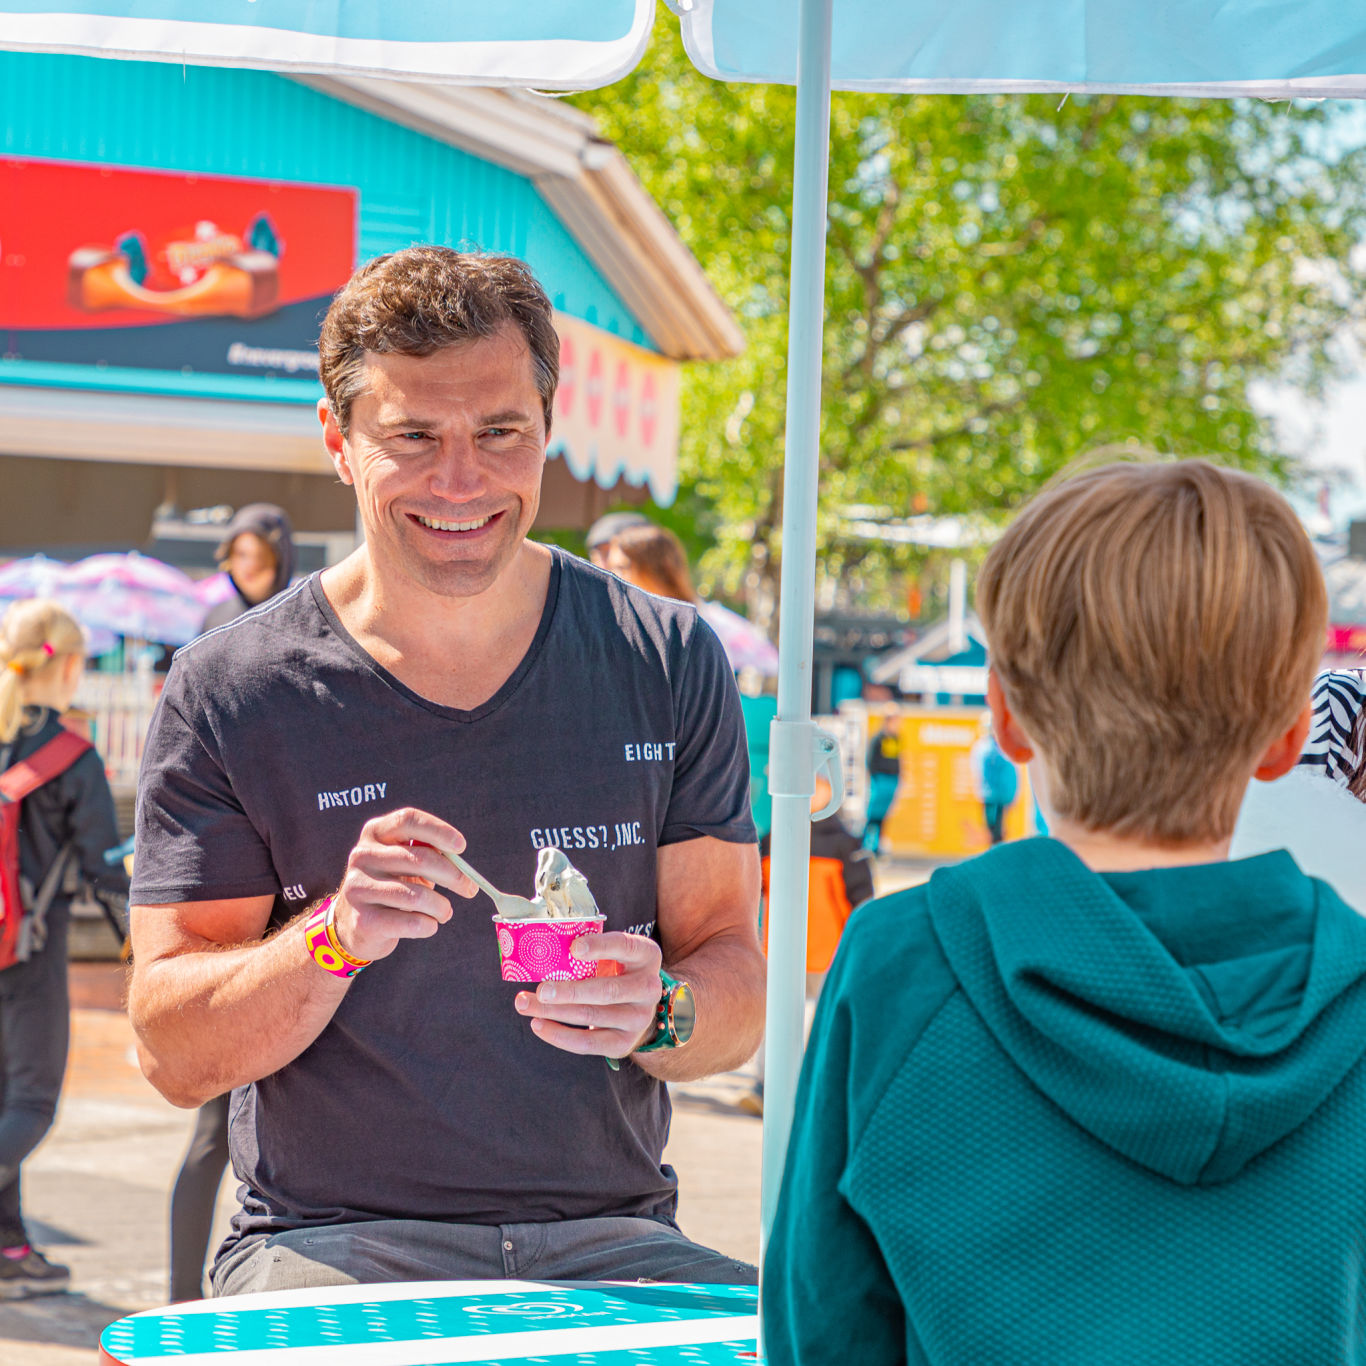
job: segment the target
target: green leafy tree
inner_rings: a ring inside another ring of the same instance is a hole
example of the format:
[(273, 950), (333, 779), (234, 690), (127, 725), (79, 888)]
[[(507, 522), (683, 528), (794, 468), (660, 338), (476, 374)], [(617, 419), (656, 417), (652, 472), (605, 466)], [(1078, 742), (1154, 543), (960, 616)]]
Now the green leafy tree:
[[(820, 531), (826, 594), (885, 606), (893, 578), (925, 553), (853, 539), (844, 510), (862, 504), (900, 517), (913, 510), (999, 518), (1083, 450), (1134, 442), (1284, 475), (1289, 467), (1248, 400), (1249, 382), (1292, 372), (1311, 391), (1333, 370), (1333, 339), (1353, 321), (1363, 273), (1353, 259), (1366, 215), (1364, 156), (1335, 107), (1096, 96), (906, 97), (836, 94), (832, 115)], [(623, 150), (744, 325), (748, 347), (734, 362), (689, 367), (683, 399), (682, 493), (669, 522), (707, 545), (702, 577), (768, 621), (775, 602), (781, 507), (794, 95), (790, 88), (709, 82), (685, 59), (672, 17), (661, 15), (647, 59), (627, 81), (579, 99)]]

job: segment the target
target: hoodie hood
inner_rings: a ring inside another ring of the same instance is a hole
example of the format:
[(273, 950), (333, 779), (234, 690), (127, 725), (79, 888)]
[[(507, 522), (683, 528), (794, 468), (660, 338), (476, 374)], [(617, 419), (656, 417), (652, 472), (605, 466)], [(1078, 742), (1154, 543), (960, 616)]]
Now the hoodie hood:
[(286, 513), (278, 506), (266, 503), (254, 503), (240, 507), (226, 527), (216, 553), (219, 560), (225, 560), (236, 537), (244, 533), (253, 533), (268, 543), (275, 553), (277, 564), (275, 579), (266, 600), (276, 595), (289, 585), (294, 575), (296, 558), (292, 535), (292, 526)]
[(1035, 839), (1009, 845), (934, 875), (928, 888), (934, 930), (967, 998), (1013, 1063), (1081, 1128), (1125, 1157), (1182, 1185), (1211, 1185), (1234, 1178), (1246, 1164), (1308, 1120), (1366, 1051), (1366, 924), (1327, 885), (1305, 876), (1283, 850), (1238, 862), (1098, 875), (1056, 840)]

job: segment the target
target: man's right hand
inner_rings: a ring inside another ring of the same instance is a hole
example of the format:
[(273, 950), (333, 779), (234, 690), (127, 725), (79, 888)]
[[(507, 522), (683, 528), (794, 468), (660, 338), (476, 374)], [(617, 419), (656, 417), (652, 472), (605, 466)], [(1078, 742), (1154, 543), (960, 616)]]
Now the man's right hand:
[(354, 957), (372, 961), (390, 955), (402, 939), (431, 937), (453, 914), (450, 902), (437, 888), (442, 887), (468, 899), (479, 889), (448, 860), (444, 853), (463, 853), (466, 841), (457, 829), (433, 816), (410, 807), (367, 820), (349, 857), (347, 869), (334, 903), (335, 931), (342, 947)]
[[(285, 932), (268, 934), (274, 895), (134, 907), (133, 916), (134, 959), (128, 1010), (138, 1037), (138, 1055), (145, 1075), (172, 1104), (191, 1107), (279, 1070), (312, 1044), (329, 1023), (350, 983), (318, 969), (305, 955), (302, 916)], [(349, 955), (372, 960), (390, 955), (401, 939), (429, 937), (454, 913), (440, 886), (468, 898), (477, 890), (447, 859), (443, 851), (463, 852), (465, 839), (450, 825), (422, 811), (402, 809), (366, 822), (351, 854), (335, 904), (334, 930)]]

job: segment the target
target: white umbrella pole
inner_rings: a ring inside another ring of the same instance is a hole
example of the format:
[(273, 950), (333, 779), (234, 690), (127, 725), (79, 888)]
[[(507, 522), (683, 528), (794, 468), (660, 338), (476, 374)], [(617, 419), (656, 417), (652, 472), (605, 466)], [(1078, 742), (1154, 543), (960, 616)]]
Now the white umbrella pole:
[(810, 838), (810, 804), (814, 789), (815, 729), (811, 719), (814, 589), (821, 397), (829, 139), (832, 0), (800, 0), (795, 159), (791, 262), (777, 715), (771, 729), (769, 779), (772, 808), (761, 1227), (761, 1262), (772, 1230), (794, 1111), (796, 1087), (804, 1043), (804, 997)]

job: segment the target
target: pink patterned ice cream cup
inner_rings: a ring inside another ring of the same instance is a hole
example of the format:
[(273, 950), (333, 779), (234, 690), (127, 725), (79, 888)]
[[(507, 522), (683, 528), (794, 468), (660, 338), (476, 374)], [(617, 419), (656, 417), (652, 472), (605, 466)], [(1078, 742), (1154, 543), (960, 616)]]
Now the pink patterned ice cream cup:
[(618, 967), (605, 961), (577, 958), (570, 953), (570, 946), (580, 936), (602, 933), (605, 920), (604, 916), (561, 919), (514, 920), (494, 915), (503, 981), (529, 982), (583, 980), (600, 975), (613, 975)]

